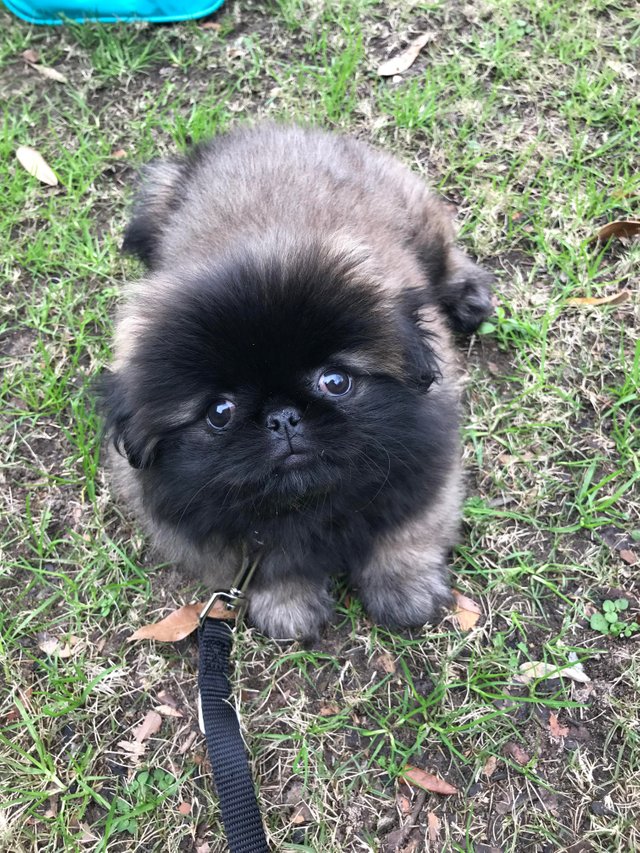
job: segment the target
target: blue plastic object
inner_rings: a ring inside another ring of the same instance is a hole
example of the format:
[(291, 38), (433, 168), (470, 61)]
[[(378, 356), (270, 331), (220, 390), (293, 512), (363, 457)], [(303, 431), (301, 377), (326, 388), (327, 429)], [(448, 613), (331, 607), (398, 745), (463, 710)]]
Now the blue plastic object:
[(24, 20), (34, 24), (51, 25), (61, 24), (70, 19), (80, 22), (91, 21), (111, 22), (144, 21), (159, 23), (180, 21), (205, 17), (215, 11), (223, 4), (224, 0), (3, 0), (8, 9)]

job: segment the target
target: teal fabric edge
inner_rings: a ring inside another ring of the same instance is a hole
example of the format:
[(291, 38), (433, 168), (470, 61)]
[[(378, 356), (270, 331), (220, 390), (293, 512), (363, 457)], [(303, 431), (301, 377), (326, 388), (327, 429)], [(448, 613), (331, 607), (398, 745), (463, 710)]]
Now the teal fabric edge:
[(116, 17), (112, 16), (88, 17), (81, 17), (66, 16), (62, 18), (41, 18), (29, 16), (22, 11), (15, 8), (10, 0), (2, 0), (4, 6), (20, 19), (32, 24), (53, 26), (63, 25), (66, 20), (83, 23), (99, 22), (104, 23), (141, 23), (145, 22), (156, 23), (170, 23), (196, 19), (206, 17), (219, 9), (223, 4), (225, 0), (216, 0), (198, 11), (177, 15), (141, 17), (129, 16)]

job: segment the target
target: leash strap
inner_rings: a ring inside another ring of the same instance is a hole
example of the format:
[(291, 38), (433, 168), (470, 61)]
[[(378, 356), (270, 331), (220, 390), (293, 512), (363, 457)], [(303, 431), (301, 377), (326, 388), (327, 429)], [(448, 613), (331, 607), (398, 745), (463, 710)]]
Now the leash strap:
[(233, 629), (228, 621), (206, 617), (201, 619), (198, 635), (199, 641), (199, 666), (198, 681), (203, 719), (212, 770), (230, 853), (269, 853), (257, 799), (236, 711), (231, 699), (231, 687), (229, 681), (229, 659), (233, 641)]

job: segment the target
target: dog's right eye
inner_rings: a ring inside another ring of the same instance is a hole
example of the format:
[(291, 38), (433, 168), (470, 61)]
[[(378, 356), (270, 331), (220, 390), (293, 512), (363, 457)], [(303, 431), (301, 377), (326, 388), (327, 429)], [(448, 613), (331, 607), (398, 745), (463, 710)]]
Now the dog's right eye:
[(208, 425), (217, 430), (221, 430), (228, 426), (234, 414), (236, 407), (235, 403), (227, 399), (217, 399), (210, 407), (207, 412), (206, 417)]

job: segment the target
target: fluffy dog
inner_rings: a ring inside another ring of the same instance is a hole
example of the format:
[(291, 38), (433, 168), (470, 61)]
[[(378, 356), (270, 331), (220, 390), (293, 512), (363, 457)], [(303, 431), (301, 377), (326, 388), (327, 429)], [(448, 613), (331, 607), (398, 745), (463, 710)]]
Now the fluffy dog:
[(265, 125), (221, 135), (180, 157), (153, 162), (145, 168), (123, 247), (147, 263), (147, 276), (129, 287), (116, 324), (114, 363), (104, 378), (105, 427), (119, 453), (109, 454), (117, 490), (127, 500), (164, 556), (215, 585), (228, 585), (245, 553), (260, 555), (259, 568), (249, 591), (249, 617), (259, 629), (275, 637), (314, 638), (332, 614), (331, 577), (346, 574), (373, 620), (388, 626), (416, 626), (435, 620), (450, 602), (447, 557), (457, 538), (462, 494), (459, 440), (459, 381), (450, 329), (470, 332), (491, 312), (490, 278), (455, 247), (449, 208), (428, 192), (421, 179), (391, 157), (353, 139), (299, 127)]

